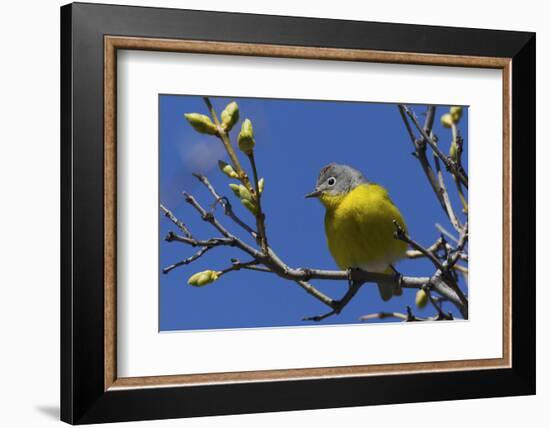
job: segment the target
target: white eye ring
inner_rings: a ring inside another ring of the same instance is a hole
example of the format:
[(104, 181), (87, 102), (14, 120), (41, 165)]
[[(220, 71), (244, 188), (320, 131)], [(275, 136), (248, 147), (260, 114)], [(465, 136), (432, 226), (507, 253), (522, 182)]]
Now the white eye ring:
[(336, 182), (336, 179), (334, 177), (330, 177), (327, 181), (327, 183), (329, 186), (333, 186)]

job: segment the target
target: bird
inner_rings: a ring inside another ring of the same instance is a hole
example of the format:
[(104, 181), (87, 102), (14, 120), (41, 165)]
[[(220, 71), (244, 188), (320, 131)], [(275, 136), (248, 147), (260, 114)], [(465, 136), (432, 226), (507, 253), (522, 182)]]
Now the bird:
[[(394, 273), (394, 263), (406, 256), (407, 244), (394, 236), (397, 224), (406, 233), (406, 225), (402, 214), (391, 199), (387, 190), (381, 185), (368, 181), (361, 172), (351, 166), (331, 163), (320, 170), (314, 190), (306, 195), (306, 198), (318, 198), (326, 209), (324, 224), (328, 249), (339, 268), (343, 270), (358, 268), (371, 272), (384, 273)], [(403, 291), (389, 283), (378, 283), (378, 290), (383, 301), (387, 301), (395, 295), (401, 295)]]

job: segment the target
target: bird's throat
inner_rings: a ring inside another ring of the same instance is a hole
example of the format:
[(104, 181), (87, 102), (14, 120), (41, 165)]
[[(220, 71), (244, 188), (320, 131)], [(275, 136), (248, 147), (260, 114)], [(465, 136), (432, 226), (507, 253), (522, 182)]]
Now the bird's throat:
[(339, 206), (346, 197), (348, 194), (333, 195), (325, 194), (322, 194), (319, 198), (322, 203), (328, 211), (334, 210)]

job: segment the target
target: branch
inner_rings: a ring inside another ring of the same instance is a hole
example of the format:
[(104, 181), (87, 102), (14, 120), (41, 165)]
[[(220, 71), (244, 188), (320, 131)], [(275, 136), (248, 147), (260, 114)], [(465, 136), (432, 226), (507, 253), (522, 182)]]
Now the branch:
[[(303, 290), (331, 308), (330, 312), (322, 316), (309, 317), (314, 320), (321, 320), (331, 315), (339, 313), (353, 298), (363, 283), (378, 283), (383, 282), (392, 283), (395, 287), (418, 289), (432, 283), (435, 278), (425, 277), (408, 277), (397, 274), (389, 274), (370, 272), (360, 269), (352, 269), (348, 271), (327, 270), (306, 268), (291, 268), (279, 258), (272, 248), (268, 247), (267, 254), (257, 250), (229, 232), (216, 218), (214, 214), (205, 210), (199, 202), (190, 194), (184, 193), (185, 200), (198, 212), (203, 220), (209, 223), (222, 234), (222, 237), (205, 240), (199, 240), (193, 237), (177, 235), (171, 232), (165, 239), (169, 242), (180, 242), (194, 247), (209, 248), (227, 246), (236, 247), (251, 256), (254, 260), (245, 264), (235, 263), (229, 268), (222, 270), (222, 274), (241, 269), (246, 269), (275, 274), (282, 278), (290, 280), (300, 286)], [(344, 296), (338, 300), (332, 298), (322, 293), (308, 282), (313, 279), (322, 280), (344, 280), (351, 284)], [(223, 199), (210, 184), (211, 192), (215, 198)], [(188, 259), (201, 257), (196, 254)], [(179, 266), (187, 263), (182, 262), (175, 263)], [(180, 221), (173, 216), (178, 223)]]
[(219, 203), (223, 207), (225, 216), (226, 215), (238, 225), (246, 231), (255, 239), (257, 239), (257, 233), (248, 225), (235, 214), (229, 201), (228, 197), (221, 197), (216, 191), (209, 181), (206, 176), (196, 173), (192, 174), (203, 184), (204, 184), (209, 191), (215, 199), (215, 204)]
[(255, 159), (253, 151), (248, 157), (249, 158), (253, 173), (256, 204), (257, 208), (256, 219), (257, 228), (259, 236), (259, 242), (263, 252), (267, 254), (268, 245), (265, 222), (265, 216), (262, 210), (261, 203), (261, 193), (259, 187), (259, 181)]
[(447, 189), (445, 183), (442, 171), (440, 165), (439, 159), (434, 152), (433, 156), (439, 184), (440, 189), (442, 198), (444, 202), (444, 208), (451, 223), (455, 229), (460, 232), (462, 228), (452, 206)]
[(212, 246), (203, 246), (198, 252), (191, 256), (181, 261), (171, 265), (167, 267), (162, 270), (163, 274), (166, 274), (178, 267), (189, 264), (199, 258), (212, 248), (214, 247)]
[(246, 174), (240, 163), (240, 162), (225, 130), (221, 126), (214, 108), (211, 102), (208, 97), (202, 97), (216, 126), (218, 131), (217, 135), (220, 139), (230, 158), (234, 168), (241, 178), (247, 183), (247, 187), (251, 188), (246, 175)]
[(434, 254), (441, 249), (442, 249), (445, 244), (443, 238), (440, 237), (429, 247), (424, 250), (426, 251), (414, 250), (407, 250), (406, 254), (408, 259), (414, 259), (419, 258), (426, 257), (426, 252), (430, 253), (434, 253)]
[(417, 119), (415, 114), (405, 105), (399, 105), (402, 106), (405, 112), (409, 117), (422, 136), (424, 140), (424, 142), (430, 145), (433, 151), (441, 160), (445, 165), (448, 171), (455, 175), (460, 182), (468, 189), (468, 179), (465, 173), (460, 166), (451, 159), (441, 152), (441, 151), (437, 145), (424, 129), (420, 125)]
[(160, 207), (166, 217), (167, 217), (183, 232), (186, 237), (191, 237), (191, 234), (189, 230), (186, 225), (177, 219), (170, 210), (169, 210), (161, 204)]
[[(445, 207), (445, 203), (442, 197), (438, 182), (426, 155), (426, 148), (425, 144), (421, 144), (421, 141), (417, 140), (412, 130), (408, 119), (405, 112), (405, 108), (402, 104), (398, 106), (399, 111), (415, 150), (414, 155), (419, 161), (428, 181), (432, 188), (444, 211), (446, 211)], [(430, 134), (433, 121), (433, 117), (435, 113), (435, 107), (429, 106), (427, 114), (425, 128)]]
[(434, 253), (429, 251), (411, 238), (408, 235), (394, 219), (394, 225), (396, 229), (395, 238), (407, 243), (430, 260), (438, 270), (431, 281), (435, 290), (446, 297), (457, 306), (463, 316), (467, 319), (468, 309), (468, 300), (462, 292), (453, 276), (451, 271), (454, 265), (458, 260), (467, 240), (467, 232), (464, 231), (461, 236), (461, 239), (452, 257), (443, 263), (436, 257)]
[(205, 210), (197, 201), (193, 196), (185, 192), (183, 192), (184, 197), (186, 202), (193, 206), (200, 215), (203, 220), (209, 223), (213, 226), (225, 237), (232, 241), (232, 245), (238, 247), (242, 250), (247, 253), (251, 256), (257, 259), (262, 257), (261, 253), (240, 239), (233, 235), (215, 218), (214, 214)]
[(430, 251), (421, 246), (421, 245), (408, 236), (408, 235), (404, 230), (398, 223), (397, 221), (393, 220), (396, 231), (394, 234), (396, 238), (402, 241), (407, 243), (417, 251), (422, 254), (426, 257), (431, 260), (435, 267), (441, 271), (445, 271), (445, 267), (443, 265), (435, 255)]

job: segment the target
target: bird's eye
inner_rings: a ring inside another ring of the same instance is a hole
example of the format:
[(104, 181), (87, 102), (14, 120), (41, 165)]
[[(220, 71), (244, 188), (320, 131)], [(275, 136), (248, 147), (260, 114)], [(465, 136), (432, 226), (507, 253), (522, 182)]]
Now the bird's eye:
[(327, 183), (329, 186), (333, 186), (336, 182), (336, 179), (334, 177), (330, 177), (327, 181)]

